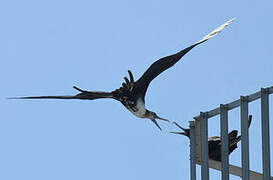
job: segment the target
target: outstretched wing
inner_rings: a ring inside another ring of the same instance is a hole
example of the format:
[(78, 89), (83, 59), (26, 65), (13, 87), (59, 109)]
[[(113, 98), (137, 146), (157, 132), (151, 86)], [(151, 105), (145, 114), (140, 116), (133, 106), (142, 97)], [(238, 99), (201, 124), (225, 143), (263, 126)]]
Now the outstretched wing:
[(10, 99), (75, 99), (88, 100), (92, 100), (100, 98), (112, 98), (113, 96), (111, 92), (103, 92), (91, 91), (87, 91), (77, 88), (79, 87), (74, 86), (73, 88), (79, 91), (80, 91), (80, 93), (75, 95), (67, 96), (33, 96), (21, 97), (17, 97), (7, 98)]
[(176, 63), (187, 53), (193, 48), (199, 44), (200, 44), (206, 41), (219, 33), (223, 28), (231, 23), (234, 19), (231, 19), (207, 35), (202, 39), (194, 44), (186, 48), (175, 54), (165, 57), (162, 58), (153, 63), (146, 71), (136, 82), (135, 87), (142, 90), (142, 92), (145, 95), (147, 88), (151, 81), (161, 73), (167, 69), (171, 67)]

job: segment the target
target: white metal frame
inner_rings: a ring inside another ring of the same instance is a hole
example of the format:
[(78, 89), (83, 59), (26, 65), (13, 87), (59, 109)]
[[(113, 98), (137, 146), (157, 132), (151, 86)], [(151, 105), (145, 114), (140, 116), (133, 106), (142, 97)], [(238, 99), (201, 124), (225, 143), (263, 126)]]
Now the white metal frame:
[[(190, 121), (190, 144), (191, 180), (196, 180), (196, 164), (201, 165), (201, 174), (202, 180), (209, 180), (209, 168), (211, 168), (222, 171), (222, 180), (229, 180), (229, 173), (240, 177), (244, 180), (273, 180), (270, 174), (270, 145), (269, 112), (269, 95), (273, 93), (273, 86), (271, 86), (255, 93), (248, 96), (241, 96), (240, 99), (224, 105), (222, 104), (218, 108), (205, 112), (201, 112), (199, 116), (194, 117), (195, 121)], [(256, 100), (261, 98), (261, 118), (262, 130), (261, 135), (262, 135), (263, 163), (263, 174), (249, 170), (249, 145), (248, 122), (248, 103)], [(229, 164), (228, 149), (228, 111), (238, 107), (240, 107), (241, 127), (241, 167), (234, 166)], [(221, 150), (222, 158), (221, 162), (208, 159), (208, 119), (220, 114), (221, 139), (222, 143)]]

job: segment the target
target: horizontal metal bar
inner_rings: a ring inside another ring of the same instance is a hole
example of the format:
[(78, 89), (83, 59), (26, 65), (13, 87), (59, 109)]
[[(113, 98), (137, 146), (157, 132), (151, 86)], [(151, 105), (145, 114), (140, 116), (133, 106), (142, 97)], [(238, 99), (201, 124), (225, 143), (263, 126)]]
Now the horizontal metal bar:
[[(240, 106), (240, 99), (239, 99), (237, 100), (236, 100), (227, 104), (226, 105), (229, 111), (230, 110), (231, 110)], [(261, 92), (259, 91), (250, 95), (246, 97), (248, 97), (248, 102), (251, 102), (256, 100), (260, 98), (261, 96)], [(218, 108), (220, 107), (216, 108), (207, 112), (207, 117), (210, 118), (212, 117), (220, 114), (220, 108)], [(265, 89), (268, 91), (268, 94), (272, 94), (273, 92), (273, 86), (269, 87)], [(197, 119), (201, 116), (199, 115), (195, 117), (193, 118), (196, 119)]]
[[(239, 167), (234, 165), (229, 165), (229, 170), (230, 174), (240, 177), (242, 177), (242, 168)], [(249, 170), (251, 171), (249, 171), (250, 179), (257, 180), (263, 180), (263, 174), (253, 171)], [(209, 160), (209, 168), (215, 169), (221, 171), (221, 162), (212, 160)], [(270, 177), (270, 180), (273, 180), (273, 177)], [(198, 163), (200, 166), (200, 162), (197, 161), (197, 165)]]

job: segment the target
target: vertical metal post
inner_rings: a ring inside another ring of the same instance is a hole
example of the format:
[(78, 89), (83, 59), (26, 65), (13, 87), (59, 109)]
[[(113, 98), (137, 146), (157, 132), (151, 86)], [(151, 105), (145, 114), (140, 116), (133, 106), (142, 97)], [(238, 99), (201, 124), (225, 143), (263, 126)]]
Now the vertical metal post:
[(201, 144), (201, 174), (202, 180), (209, 180), (209, 172), (208, 155), (208, 126), (207, 119), (208, 121), (207, 114), (202, 112), (200, 114), (200, 126)]
[(195, 148), (196, 144), (195, 137), (195, 125), (194, 121), (189, 121), (190, 133), (190, 160), (191, 162), (190, 169), (191, 180), (196, 180), (196, 165)]
[(262, 138), (263, 162), (263, 179), (266, 180), (270, 180), (270, 170), (271, 172), (270, 165), (270, 151), (269, 126), (269, 103), (268, 96), (269, 98), (268, 89), (263, 89), (262, 87), (261, 92), (261, 106), (262, 132)]
[(228, 155), (229, 151), (229, 144), (228, 127), (228, 112), (227, 105), (222, 105), (221, 103), (220, 108), (220, 118), (221, 124), (220, 122), (221, 132), (221, 162), (222, 176), (222, 180), (229, 180), (229, 159)]
[(245, 180), (249, 180), (249, 142), (248, 123), (248, 97), (242, 96), (240, 98), (240, 102), (241, 120), (241, 139), (242, 143), (241, 154), (242, 172), (242, 179)]

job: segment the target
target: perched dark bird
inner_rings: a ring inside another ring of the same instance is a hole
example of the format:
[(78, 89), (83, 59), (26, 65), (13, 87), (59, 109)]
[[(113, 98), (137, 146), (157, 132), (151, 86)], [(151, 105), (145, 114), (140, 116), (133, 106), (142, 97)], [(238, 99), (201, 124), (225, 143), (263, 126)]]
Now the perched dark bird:
[[(208, 144), (209, 158), (213, 160), (220, 161), (221, 161), (221, 137), (217, 136), (213, 136), (208, 138)], [(229, 133), (229, 154), (233, 152), (237, 147), (237, 143), (241, 140), (241, 136), (237, 136), (238, 132), (237, 130), (234, 130)], [(182, 130), (184, 131), (182, 132), (172, 132), (170, 133), (177, 134), (187, 136), (189, 139), (190, 137), (190, 129), (188, 129), (181, 127), (178, 123), (174, 122), (174, 124)], [(248, 127), (250, 126), (252, 119), (252, 115), (249, 115), (248, 120)]]
[(169, 121), (160, 117), (155, 113), (146, 109), (145, 106), (145, 95), (148, 87), (151, 81), (155, 78), (161, 73), (172, 66), (177, 62), (188, 52), (197, 45), (202, 43), (206, 41), (217, 34), (226, 26), (231, 23), (235, 19), (232, 19), (219, 27), (199, 41), (175, 54), (162, 58), (153, 63), (139, 79), (135, 82), (132, 74), (130, 70), (128, 71), (129, 75), (129, 79), (124, 77), (125, 81), (120, 88), (115, 90), (111, 92), (91, 91), (86, 91), (74, 86), (73, 88), (81, 92), (79, 94), (66, 96), (39, 96), (19, 97), (14, 99), (71, 99), (92, 100), (102, 98), (111, 98), (121, 102), (126, 108), (136, 116), (140, 118), (149, 118), (161, 131), (161, 129), (156, 120), (157, 119), (165, 121)]

